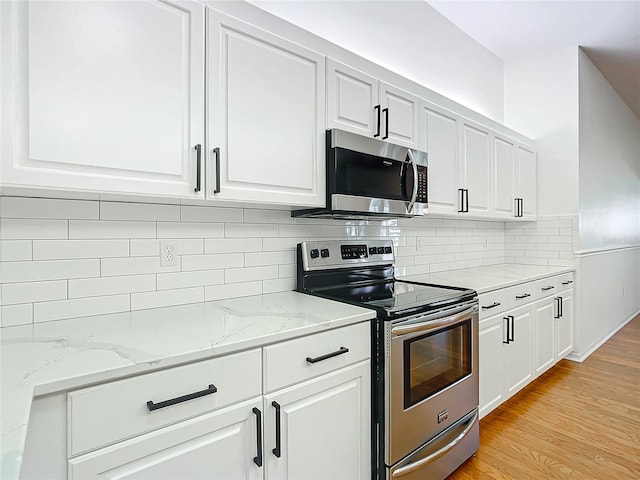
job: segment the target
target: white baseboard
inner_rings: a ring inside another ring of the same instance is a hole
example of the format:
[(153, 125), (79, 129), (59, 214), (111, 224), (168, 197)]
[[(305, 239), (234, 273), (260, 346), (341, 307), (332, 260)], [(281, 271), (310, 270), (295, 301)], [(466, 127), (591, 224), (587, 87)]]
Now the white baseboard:
[(640, 309), (639, 309), (622, 323), (613, 331), (608, 335), (598, 342), (587, 351), (587, 353), (580, 355), (575, 352), (570, 353), (565, 359), (578, 362), (582, 362), (585, 360), (593, 353), (604, 344), (640, 313)]

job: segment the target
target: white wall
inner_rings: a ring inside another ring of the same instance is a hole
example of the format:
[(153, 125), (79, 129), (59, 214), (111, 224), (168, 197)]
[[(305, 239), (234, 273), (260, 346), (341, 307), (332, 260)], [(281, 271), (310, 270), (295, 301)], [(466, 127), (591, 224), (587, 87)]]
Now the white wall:
[(640, 121), (625, 104), (581, 49), (579, 55), (579, 186), (580, 240), (579, 249), (583, 250), (634, 245), (640, 245)]
[(540, 51), (535, 54), (506, 62), (504, 66), (505, 123), (511, 127), (536, 140), (538, 152), (537, 205), (539, 215), (569, 215), (578, 213), (578, 74), (577, 49), (572, 47), (550, 51)]
[(454, 25), (432, 7), (422, 0), (398, 1), (343, 0), (339, 1), (277, 1), (249, 0), (255, 5), (390, 70), (414, 81), (497, 121), (503, 121), (503, 61)]

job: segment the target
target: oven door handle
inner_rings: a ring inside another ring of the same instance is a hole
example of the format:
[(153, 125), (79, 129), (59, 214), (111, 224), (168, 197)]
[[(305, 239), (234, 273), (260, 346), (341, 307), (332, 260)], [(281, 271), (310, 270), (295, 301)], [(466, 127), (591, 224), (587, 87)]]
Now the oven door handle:
[(431, 454), (413, 463), (399, 468), (392, 473), (391, 477), (394, 478), (403, 476), (421, 468), (443, 456), (452, 449), (466, 437), (466, 436), (472, 429), (478, 420), (479, 416), (477, 410), (466, 426), (453, 440), (442, 448)]
[(391, 328), (391, 334), (397, 336), (422, 331), (437, 329), (458, 323), (462, 320), (467, 318), (478, 311), (478, 306), (474, 304), (474, 306), (461, 312), (445, 317), (418, 323), (412, 323), (414, 324), (396, 326)]

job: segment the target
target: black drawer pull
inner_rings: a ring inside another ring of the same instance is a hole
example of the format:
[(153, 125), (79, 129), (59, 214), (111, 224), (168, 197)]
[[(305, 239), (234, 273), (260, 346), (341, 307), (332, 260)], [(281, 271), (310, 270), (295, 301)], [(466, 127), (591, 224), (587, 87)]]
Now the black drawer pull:
[(153, 411), (180, 403), (184, 402), (212, 394), (217, 392), (217, 388), (212, 384), (210, 384), (207, 389), (193, 393), (171, 399), (157, 403), (155, 403), (152, 401), (148, 401), (146, 405), (149, 411)]
[(339, 347), (341, 348), (337, 351), (330, 353), (317, 357), (306, 357), (307, 362), (312, 364), (349, 352), (349, 349), (345, 347)]
[(194, 189), (194, 192), (200, 192), (201, 188), (201, 144), (196, 144), (195, 149), (197, 154), (196, 163), (196, 185)]
[(493, 304), (486, 306), (481, 306), (482, 309), (490, 309), (498, 306), (502, 304), (499, 302), (494, 302)]
[(262, 467), (263, 463), (263, 456), (262, 449), (263, 451), (262, 442), (262, 412), (258, 408), (254, 407), (252, 411), (256, 416), (257, 441), (257, 446), (256, 444), (257, 452), (257, 456), (253, 457), (253, 461), (258, 467)]
[(523, 299), (531, 296), (531, 295), (527, 293), (528, 294), (518, 295), (514, 297), (517, 299)]
[(556, 288), (553, 286), (549, 286), (545, 287), (542, 287), (542, 291), (546, 291)]
[(567, 280), (569, 281), (562, 282), (562, 285), (568, 285), (574, 282), (571, 280)]

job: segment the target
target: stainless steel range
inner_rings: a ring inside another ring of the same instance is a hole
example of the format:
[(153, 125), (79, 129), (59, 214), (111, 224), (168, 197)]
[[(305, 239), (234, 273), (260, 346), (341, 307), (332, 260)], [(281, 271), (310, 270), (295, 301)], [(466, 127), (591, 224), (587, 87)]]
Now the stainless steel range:
[(298, 243), (297, 291), (375, 309), (378, 317), (372, 323), (373, 392), (372, 399), (372, 452), (374, 479), (401, 478), (405, 480), (444, 479), (479, 448), (478, 405), (478, 304), (476, 292), (468, 289), (397, 280), (394, 275), (392, 241), (327, 241)]

